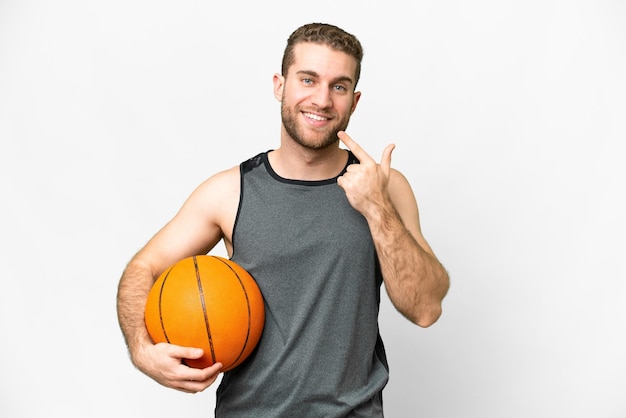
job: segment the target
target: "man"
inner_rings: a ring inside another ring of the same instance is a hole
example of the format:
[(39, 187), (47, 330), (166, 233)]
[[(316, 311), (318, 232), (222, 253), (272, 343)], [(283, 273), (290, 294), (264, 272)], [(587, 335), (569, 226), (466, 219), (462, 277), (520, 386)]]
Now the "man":
[[(152, 343), (142, 320), (145, 300), (155, 278), (170, 265), (185, 257), (207, 253), (222, 239), (230, 257), (253, 275), (262, 291), (266, 307), (266, 325), (256, 350), (242, 365), (224, 375), (217, 393), (216, 416), (289, 417), (382, 416), (382, 391), (388, 379), (388, 366), (378, 328), (380, 287), (383, 282), (394, 306), (409, 320), (425, 328), (438, 320), (449, 283), (448, 275), (420, 232), (418, 208), (410, 185), (401, 173), (390, 167), (393, 145), (386, 146), (379, 164), (344, 132), (362, 94), (356, 91), (363, 53), (357, 38), (330, 24), (308, 24), (296, 29), (289, 38), (282, 63), (282, 74), (274, 74), (274, 95), (281, 103), (282, 126), (279, 148), (253, 157), (240, 165), (214, 175), (196, 188), (175, 216), (130, 261), (120, 281), (118, 295), (118, 317), (134, 364), (143, 372), (164, 386), (192, 393), (204, 390), (218, 378), (221, 363), (201, 370), (186, 367), (181, 359), (201, 357), (202, 349)], [(341, 149), (340, 140), (350, 151)]]

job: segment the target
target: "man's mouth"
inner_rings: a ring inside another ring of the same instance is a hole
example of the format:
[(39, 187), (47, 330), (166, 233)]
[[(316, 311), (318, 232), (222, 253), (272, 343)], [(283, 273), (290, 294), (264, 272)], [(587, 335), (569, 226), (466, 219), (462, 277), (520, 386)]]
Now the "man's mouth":
[(305, 112), (303, 112), (303, 115), (308, 118), (318, 121), (326, 121), (330, 119), (331, 118), (321, 116), (316, 114)]

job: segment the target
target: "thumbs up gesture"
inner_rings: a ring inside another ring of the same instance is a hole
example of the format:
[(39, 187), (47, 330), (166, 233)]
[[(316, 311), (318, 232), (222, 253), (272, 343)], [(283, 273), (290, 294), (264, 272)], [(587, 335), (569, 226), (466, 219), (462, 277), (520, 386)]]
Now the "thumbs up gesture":
[(386, 147), (383, 152), (380, 163), (378, 163), (355, 141), (344, 131), (339, 131), (338, 136), (344, 145), (345, 144), (360, 162), (360, 164), (353, 164), (348, 166), (345, 173), (337, 179), (337, 183), (344, 191), (352, 207), (366, 217), (374, 214), (373, 211), (381, 206), (390, 204), (390, 199), (388, 193), (388, 187), (391, 169), (391, 155), (396, 145), (391, 144)]

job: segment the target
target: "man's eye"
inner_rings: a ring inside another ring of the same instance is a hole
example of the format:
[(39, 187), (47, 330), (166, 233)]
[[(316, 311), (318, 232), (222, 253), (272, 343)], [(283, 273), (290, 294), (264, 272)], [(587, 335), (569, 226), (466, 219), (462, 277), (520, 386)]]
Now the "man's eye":
[(338, 91), (343, 92), (347, 91), (346, 87), (342, 85), (336, 85), (335, 84), (334, 89)]
[(302, 80), (303, 84), (312, 84), (313, 82), (313, 80), (309, 78), (305, 78)]

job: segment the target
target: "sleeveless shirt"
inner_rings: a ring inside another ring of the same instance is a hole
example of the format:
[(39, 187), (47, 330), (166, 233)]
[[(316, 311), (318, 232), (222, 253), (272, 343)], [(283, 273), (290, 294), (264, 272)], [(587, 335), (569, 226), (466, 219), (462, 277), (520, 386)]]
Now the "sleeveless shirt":
[[(241, 182), (240, 201), (232, 237), (233, 251), (232, 259), (248, 271), (258, 283), (264, 298), (266, 318), (263, 333), (255, 350), (243, 364), (224, 374), (217, 390), (216, 417), (246, 417), (261, 418), (284, 417), (382, 417), (382, 391), (388, 381), (388, 365), (378, 326), (378, 318), (382, 277), (371, 235), (365, 218), (351, 207), (336, 178), (320, 181), (300, 181), (284, 179), (273, 171), (265, 151), (240, 165)], [(347, 165), (359, 162), (350, 152)]]

